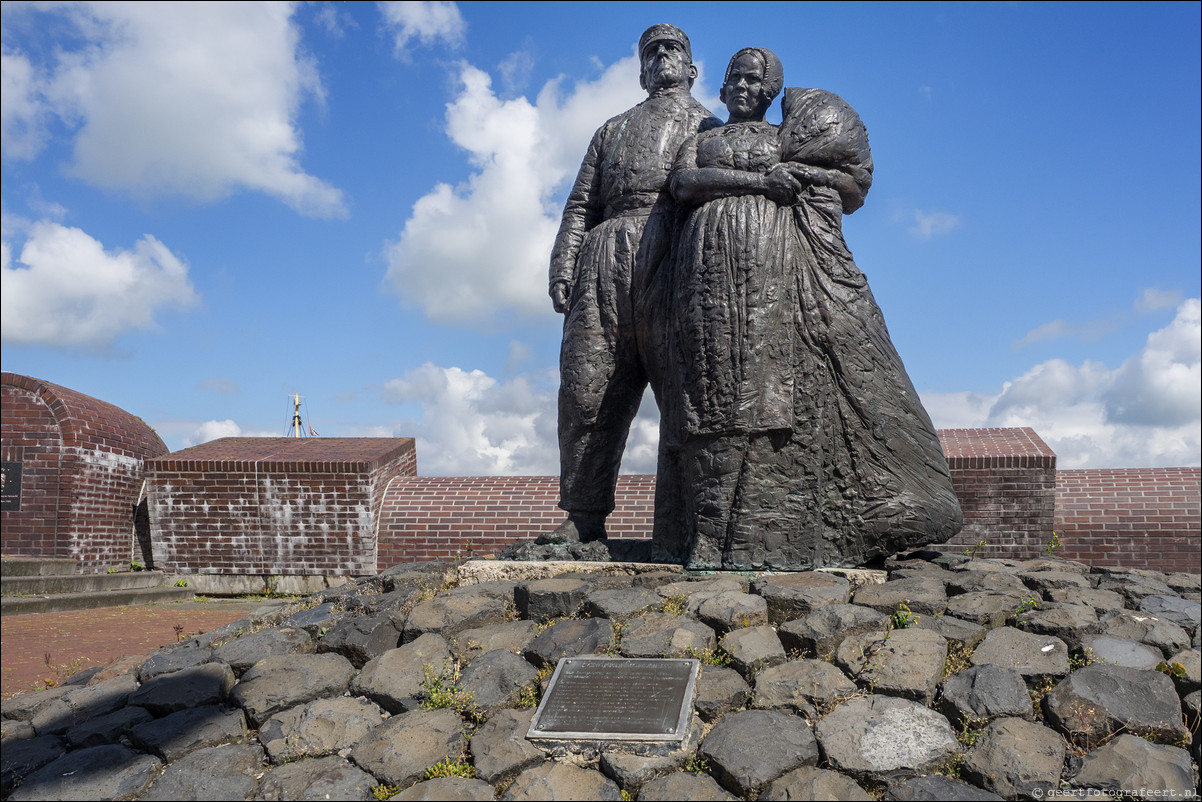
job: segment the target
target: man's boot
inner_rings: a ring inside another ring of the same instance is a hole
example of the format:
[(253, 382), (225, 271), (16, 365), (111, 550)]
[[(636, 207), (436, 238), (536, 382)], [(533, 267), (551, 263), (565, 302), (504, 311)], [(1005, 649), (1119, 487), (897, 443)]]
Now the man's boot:
[(555, 529), (548, 533), (544, 533), (538, 536), (535, 543), (542, 544), (558, 544), (572, 542), (579, 542), (583, 543), (608, 540), (604, 525), (606, 514), (594, 512), (570, 512), (568, 518)]

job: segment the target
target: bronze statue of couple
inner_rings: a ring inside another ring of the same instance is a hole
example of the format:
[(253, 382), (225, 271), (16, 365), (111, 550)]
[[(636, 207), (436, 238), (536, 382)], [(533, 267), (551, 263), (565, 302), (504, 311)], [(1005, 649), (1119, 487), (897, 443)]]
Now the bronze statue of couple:
[[(843, 240), (840, 218), (860, 208), (871, 183), (873, 166), (865, 128), (854, 110), (834, 93), (785, 87), (781, 61), (767, 48), (745, 47), (729, 61), (720, 96), (730, 115), (724, 125), (689, 94), (696, 75), (689, 39), (678, 27), (662, 24), (650, 27), (639, 40), (640, 79), (649, 99), (605, 123), (594, 135), (565, 208), (551, 260), (550, 293), (555, 309), (565, 315), (559, 396), (560, 504), (569, 518), (543, 541), (604, 540), (625, 441), (646, 386), (651, 385), (661, 416), (652, 552), (655, 558), (696, 569), (787, 570), (856, 566), (913, 546), (944, 542), (960, 530), (961, 515), (938, 438), (894, 348), (877, 304)], [(783, 89), (782, 124), (766, 123), (766, 112)]]

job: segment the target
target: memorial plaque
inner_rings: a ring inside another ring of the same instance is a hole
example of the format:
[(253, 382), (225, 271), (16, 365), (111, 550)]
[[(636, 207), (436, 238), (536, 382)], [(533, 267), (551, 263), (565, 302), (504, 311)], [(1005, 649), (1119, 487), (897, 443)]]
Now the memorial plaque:
[(623, 659), (596, 657), (573, 657), (560, 660), (528, 730), (527, 738), (560, 739), (662, 741), (684, 740), (700, 663), (695, 659)]
[(0, 509), (7, 511), (20, 511), (20, 505), (22, 470), (22, 462), (3, 462), (0, 468)]

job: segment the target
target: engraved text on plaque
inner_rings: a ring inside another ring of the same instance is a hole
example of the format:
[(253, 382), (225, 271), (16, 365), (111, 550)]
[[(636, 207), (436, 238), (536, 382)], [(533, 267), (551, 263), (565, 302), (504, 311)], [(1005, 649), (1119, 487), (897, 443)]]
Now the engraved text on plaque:
[(699, 665), (697, 659), (622, 659), (591, 657), (574, 657), (560, 660), (543, 700), (535, 714), (527, 737), (553, 739), (680, 740), (684, 737)]

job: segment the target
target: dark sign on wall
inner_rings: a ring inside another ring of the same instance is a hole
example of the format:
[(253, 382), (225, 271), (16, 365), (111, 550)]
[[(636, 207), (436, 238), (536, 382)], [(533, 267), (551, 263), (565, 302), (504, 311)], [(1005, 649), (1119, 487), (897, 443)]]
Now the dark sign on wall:
[(7, 511), (20, 511), (20, 505), (22, 466), (21, 462), (2, 462), (0, 466), (0, 510)]

